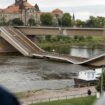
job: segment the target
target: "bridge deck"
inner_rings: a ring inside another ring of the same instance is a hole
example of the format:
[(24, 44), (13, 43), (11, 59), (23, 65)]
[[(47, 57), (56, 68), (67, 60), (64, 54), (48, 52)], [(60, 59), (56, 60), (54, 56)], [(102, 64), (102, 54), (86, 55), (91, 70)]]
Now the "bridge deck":
[(20, 52), (24, 55), (26, 56), (30, 56), (31, 53), (38, 53), (45, 52), (41, 49), (29, 39), (22, 33), (17, 29), (16, 29), (12, 27), (2, 27), (0, 28), (1, 32), (1, 37), (2, 37), (13, 46)]

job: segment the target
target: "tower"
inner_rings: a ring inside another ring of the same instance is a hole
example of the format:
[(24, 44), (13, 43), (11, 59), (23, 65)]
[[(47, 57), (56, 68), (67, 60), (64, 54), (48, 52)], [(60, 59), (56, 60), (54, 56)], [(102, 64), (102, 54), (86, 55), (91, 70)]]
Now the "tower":
[(73, 12), (73, 21), (75, 21), (75, 16)]
[(15, 5), (18, 5), (22, 3), (23, 2), (27, 2), (27, 0), (15, 0)]
[(40, 11), (39, 7), (36, 3), (35, 6), (34, 6), (36, 11)]

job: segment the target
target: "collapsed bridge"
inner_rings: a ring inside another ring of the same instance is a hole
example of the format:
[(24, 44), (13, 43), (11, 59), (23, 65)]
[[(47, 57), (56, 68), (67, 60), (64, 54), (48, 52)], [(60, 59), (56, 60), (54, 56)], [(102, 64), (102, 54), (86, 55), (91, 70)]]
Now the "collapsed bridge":
[(39, 47), (28, 38), (25, 33), (18, 28), (10, 27), (0, 27), (0, 37), (4, 39), (7, 42), (18, 51), (25, 56), (30, 57), (34, 57), (43, 58), (52, 59), (60, 61), (68, 62), (74, 64), (85, 64), (89, 65), (100, 66), (104, 64), (105, 64), (105, 59), (104, 61), (105, 54), (102, 54), (89, 59), (82, 58), (78, 57), (73, 57), (65, 55), (52, 53), (44, 51), (44, 50)]

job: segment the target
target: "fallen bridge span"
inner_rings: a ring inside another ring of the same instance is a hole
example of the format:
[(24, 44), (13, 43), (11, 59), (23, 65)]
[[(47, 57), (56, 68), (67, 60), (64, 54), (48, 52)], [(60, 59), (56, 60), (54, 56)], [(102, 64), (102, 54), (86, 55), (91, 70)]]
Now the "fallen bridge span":
[[(81, 64), (79, 65), (84, 64), (91, 65), (92, 63), (96, 66), (98, 65), (99, 66), (103, 65), (104, 62), (105, 64), (105, 60), (102, 59), (105, 57), (105, 54), (102, 54), (95, 57), (89, 59), (77, 57), (73, 57), (65, 55), (45, 52), (44, 50), (39, 47), (29, 39), (19, 30), (15, 28), (11, 27), (0, 27), (0, 36), (4, 39), (9, 43), (21, 53), (25, 56), (32, 57), (37, 57), (41, 58), (54, 59), (60, 61), (68, 62), (74, 64)], [(95, 61), (96, 63), (97, 65), (95, 65)]]

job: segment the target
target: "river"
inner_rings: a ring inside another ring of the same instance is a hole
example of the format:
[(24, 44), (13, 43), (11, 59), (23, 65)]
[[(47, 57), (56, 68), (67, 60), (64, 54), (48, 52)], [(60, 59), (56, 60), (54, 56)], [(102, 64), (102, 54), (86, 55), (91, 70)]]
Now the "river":
[(105, 46), (72, 46), (66, 45), (68, 46), (52, 46), (51, 48), (51, 46), (44, 48), (44, 50), (52, 52), (54, 50), (56, 52), (62, 54), (60, 53), (65, 54), (72, 56), (76, 56), (80, 57), (91, 58), (91, 57), (99, 55), (104, 53), (105, 52), (105, 48), (104, 50)]
[[(73, 78), (76, 76), (77, 76), (78, 72), (82, 70), (87, 70), (91, 68), (92, 67), (80, 66), (82, 65), (77, 65), (66, 63), (55, 62), (49, 61), (42, 59), (34, 59), (22, 56), (18, 55), (20, 56), (0, 56), (0, 85), (4, 87), (13, 92), (18, 92), (31, 90), (48, 89), (60, 89), (70, 87), (72, 87), (74, 84)], [(76, 54), (79, 56), (80, 49), (76, 51), (76, 47), (73, 47), (73, 49), (69, 49), (70, 52), (71, 50), (71, 54)], [(87, 53), (88, 51), (83, 51)], [(95, 50), (98, 51), (100, 52), (100, 50)], [(75, 53), (72, 52), (74, 51)], [(89, 50), (88, 48), (87, 50)]]

